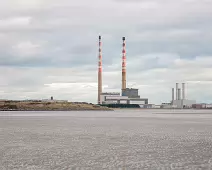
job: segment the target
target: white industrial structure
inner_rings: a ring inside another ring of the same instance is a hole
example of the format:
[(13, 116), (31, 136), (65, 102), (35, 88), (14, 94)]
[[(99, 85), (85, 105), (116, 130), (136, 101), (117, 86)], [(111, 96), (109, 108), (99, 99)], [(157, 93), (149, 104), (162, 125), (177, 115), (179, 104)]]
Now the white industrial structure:
[(108, 92), (110, 93), (102, 93), (100, 97), (100, 103), (103, 104), (137, 104), (141, 105), (148, 104), (148, 99), (144, 98), (131, 98), (127, 96), (121, 96), (120, 93), (116, 92), (111, 92), (113, 93)]
[(181, 99), (179, 100), (174, 100), (173, 102), (173, 106), (176, 106), (178, 108), (192, 108), (192, 105), (197, 103), (196, 102), (195, 100), (190, 100), (184, 99), (186, 100)]
[(120, 93), (112, 92), (110, 93), (101, 93), (100, 98), (100, 103), (103, 104), (110, 104), (123, 103), (127, 103), (127, 101), (128, 97), (126, 96), (120, 96)]
[(177, 108), (177, 106), (172, 104), (173, 103), (162, 103), (160, 106), (160, 108), (164, 109), (168, 109)]
[(186, 99), (185, 94), (185, 83), (182, 83), (182, 99), (181, 96), (181, 89), (179, 87), (179, 83), (176, 83), (176, 87), (175, 92), (176, 90), (176, 97), (174, 101), (174, 88), (172, 88), (172, 102), (171, 102), (173, 107), (180, 108), (191, 108), (193, 104), (196, 104), (196, 101), (194, 100), (190, 100)]
[(176, 83), (176, 100), (178, 100), (178, 87), (179, 83)]

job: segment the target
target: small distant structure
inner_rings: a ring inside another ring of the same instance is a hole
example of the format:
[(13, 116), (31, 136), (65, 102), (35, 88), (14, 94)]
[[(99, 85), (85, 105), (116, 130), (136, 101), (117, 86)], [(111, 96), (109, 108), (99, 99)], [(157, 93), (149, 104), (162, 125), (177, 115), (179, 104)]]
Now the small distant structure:
[(212, 104), (205, 104), (205, 108), (208, 109), (212, 109)]
[(194, 104), (193, 103), (192, 108), (197, 109), (205, 109), (206, 108), (206, 104), (204, 103), (196, 103), (198, 104)]
[(177, 108), (177, 106), (172, 104), (173, 103), (162, 103), (160, 107), (162, 109), (168, 109)]
[(54, 96), (51, 96), (50, 99), (42, 99), (41, 102), (68, 102), (68, 100), (56, 100), (52, 97)]
[(139, 104), (140, 108), (147, 109), (153, 109), (160, 108), (160, 106), (158, 107), (157, 105), (153, 104), (140, 104), (140, 106)]
[(196, 103), (198, 104), (193, 104), (192, 107), (194, 109), (212, 109), (212, 104), (206, 103)]

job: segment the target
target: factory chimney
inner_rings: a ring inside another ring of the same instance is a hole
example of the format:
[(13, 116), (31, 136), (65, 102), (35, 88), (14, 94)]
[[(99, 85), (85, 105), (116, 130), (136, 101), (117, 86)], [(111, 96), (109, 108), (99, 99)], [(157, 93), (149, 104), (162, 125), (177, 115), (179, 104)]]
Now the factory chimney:
[(98, 62), (98, 104), (101, 104), (101, 99), (100, 98), (102, 91), (102, 47), (101, 49), (102, 44), (101, 40), (101, 36), (99, 36), (99, 47)]
[(185, 83), (182, 83), (182, 99), (185, 100)]
[(174, 101), (174, 88), (172, 88), (172, 105)]
[(125, 37), (123, 37), (122, 40), (123, 40), (123, 44), (121, 45), (123, 45), (122, 56), (122, 91), (126, 89), (126, 46)]
[(178, 92), (178, 100), (181, 100), (181, 89), (179, 87)]
[(178, 85), (180, 84), (176, 83), (176, 100), (178, 100)]

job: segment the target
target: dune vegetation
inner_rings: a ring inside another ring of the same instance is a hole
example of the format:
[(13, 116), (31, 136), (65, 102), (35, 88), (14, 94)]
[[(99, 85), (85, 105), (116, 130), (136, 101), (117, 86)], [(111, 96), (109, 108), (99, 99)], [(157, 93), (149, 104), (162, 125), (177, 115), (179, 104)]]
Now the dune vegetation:
[(85, 110), (113, 110), (111, 108), (96, 105), (87, 103), (82, 103), (64, 102), (42, 102), (22, 101), (1, 101), (0, 104), (0, 110), (3, 111), (13, 110), (16, 111), (60, 111)]

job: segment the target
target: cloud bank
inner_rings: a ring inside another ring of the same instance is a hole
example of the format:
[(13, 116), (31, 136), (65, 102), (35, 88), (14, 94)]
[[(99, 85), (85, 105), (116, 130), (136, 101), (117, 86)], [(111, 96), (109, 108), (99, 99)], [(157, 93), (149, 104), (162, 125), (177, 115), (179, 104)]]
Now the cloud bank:
[(102, 1), (92, 0), (88, 1), (82, 0), (75, 1), (71, 0), (44, 0), (23, 0), (17, 1), (13, 0), (1, 1), (0, 12), (0, 94), (1, 98), (16, 99), (39, 99), (53, 96), (58, 99), (67, 99), (71, 101), (78, 101), (97, 102), (97, 73), (98, 35), (102, 34), (103, 46), (103, 77), (104, 91), (120, 91), (121, 85), (121, 38), (125, 35), (127, 46), (127, 81), (128, 87), (139, 88), (140, 97), (148, 97), (151, 103), (169, 102), (171, 98), (171, 88), (175, 86), (176, 82), (186, 82), (186, 98), (195, 99), (199, 102), (212, 102), (211, 86), (212, 82), (212, 51), (211, 47), (212, 39), (212, 0), (206, 0), (138, 0), (112, 0)]

